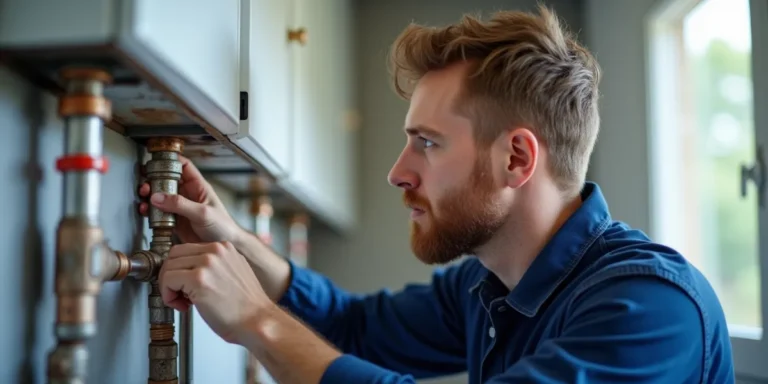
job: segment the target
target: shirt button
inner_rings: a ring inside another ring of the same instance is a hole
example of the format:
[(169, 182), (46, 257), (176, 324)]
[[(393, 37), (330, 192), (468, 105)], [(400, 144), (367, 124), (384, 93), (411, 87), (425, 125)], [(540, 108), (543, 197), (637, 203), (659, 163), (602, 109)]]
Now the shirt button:
[(501, 313), (505, 312), (507, 309), (507, 307), (505, 306), (502, 306), (498, 307), (497, 311)]
[(490, 327), (488, 331), (489, 337), (494, 338), (496, 333), (495, 329), (494, 327)]

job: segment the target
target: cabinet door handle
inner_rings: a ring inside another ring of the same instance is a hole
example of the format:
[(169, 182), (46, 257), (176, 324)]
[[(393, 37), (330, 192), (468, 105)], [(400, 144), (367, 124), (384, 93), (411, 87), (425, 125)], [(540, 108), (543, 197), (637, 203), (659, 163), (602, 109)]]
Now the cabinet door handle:
[(306, 44), (308, 39), (308, 31), (304, 28), (300, 28), (296, 29), (288, 30), (288, 40), (292, 42), (297, 42), (302, 46)]

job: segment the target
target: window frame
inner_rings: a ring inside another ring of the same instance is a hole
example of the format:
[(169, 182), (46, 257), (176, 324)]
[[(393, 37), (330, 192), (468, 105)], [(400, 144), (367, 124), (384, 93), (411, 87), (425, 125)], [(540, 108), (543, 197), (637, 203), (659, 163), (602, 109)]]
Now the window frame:
[[(675, 113), (669, 113), (677, 104), (677, 87), (671, 93), (666, 86), (663, 91), (655, 85), (661, 83), (679, 85), (674, 71), (660, 70), (680, 63), (668, 61), (678, 54), (679, 32), (671, 25), (704, 0), (660, 0), (645, 17), (646, 73), (648, 132), (649, 191), (651, 214), (650, 230), (654, 238), (659, 238), (658, 234), (672, 229), (673, 224), (667, 223), (652, 213), (667, 203), (661, 197), (660, 188), (654, 188), (666, 178), (675, 177), (675, 170), (665, 170), (663, 175), (657, 174), (657, 170), (663, 169), (659, 153), (667, 150), (672, 143), (662, 133), (665, 126), (678, 124), (668, 118)], [(768, 353), (768, 343), (765, 330), (768, 330), (768, 241), (762, 241), (768, 238), (768, 208), (755, 207), (758, 212), (758, 229), (762, 332), (758, 334), (747, 332), (737, 326), (729, 325), (735, 370), (740, 378), (768, 379), (768, 366), (763, 359)], [(768, 108), (760, 106), (768, 106), (768, 71), (763, 70), (768, 67), (768, 0), (749, 0), (751, 25), (752, 68), (755, 141), (757, 145), (765, 147), (768, 142)], [(749, 193), (757, 193), (755, 188)]]

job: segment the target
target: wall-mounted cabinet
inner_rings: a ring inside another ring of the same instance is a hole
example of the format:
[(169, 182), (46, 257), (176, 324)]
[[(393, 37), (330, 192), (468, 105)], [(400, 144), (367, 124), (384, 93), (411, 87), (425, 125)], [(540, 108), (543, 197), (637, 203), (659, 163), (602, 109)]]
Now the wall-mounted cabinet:
[(262, 164), (276, 177), (285, 177), (291, 170), (292, 142), (292, 107), (293, 103), (292, 82), (292, 48), (299, 43), (287, 37), (293, 22), (293, 5), (291, 1), (281, 0), (241, 0), (241, 58), (240, 76), (244, 107), (248, 107), (240, 120), (240, 133), (232, 137), (233, 141)]
[(278, 183), (298, 196), (321, 214), (328, 217), (341, 227), (350, 228), (355, 224), (356, 210), (355, 187), (356, 160), (355, 156), (356, 116), (353, 97), (354, 68), (353, 60), (351, 4), (347, 1), (319, 2), (312, 0), (294, 0), (296, 24), (294, 28), (306, 32), (306, 43), (296, 49), (293, 61), (293, 106), (292, 171)]
[(236, 173), (267, 172), (281, 190), (290, 194), (315, 216), (341, 232), (355, 225), (355, 149), (351, 12), (351, 0), (324, 2), (309, 0), (71, 0), (64, 3), (41, 0), (7, 0), (0, 3), (0, 61), (44, 88), (59, 90), (57, 71), (68, 64), (105, 66), (113, 75), (115, 81), (105, 92), (114, 106), (112, 128), (139, 141), (151, 135), (187, 137), (186, 155), (209, 173)]
[[(198, 1), (172, 0), (157, 1), (151, 0), (79, 0), (63, 2), (52, 2), (45, 0), (9, 0), (0, 3), (0, 47), (2, 58), (35, 80), (44, 83), (55, 83), (57, 69), (64, 64), (99, 64), (112, 71), (118, 91), (113, 105), (116, 123), (124, 126), (143, 125), (182, 125), (195, 123), (178, 104), (182, 104), (208, 124), (224, 134), (235, 134), (238, 129), (239, 101), (239, 0)], [(173, 95), (173, 100), (149, 95), (147, 85)]]

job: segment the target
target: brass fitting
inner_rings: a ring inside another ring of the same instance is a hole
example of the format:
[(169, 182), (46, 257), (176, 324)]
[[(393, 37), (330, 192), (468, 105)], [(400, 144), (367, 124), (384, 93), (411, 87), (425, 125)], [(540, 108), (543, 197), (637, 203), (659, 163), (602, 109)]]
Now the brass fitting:
[(83, 218), (73, 217), (64, 219), (60, 222), (57, 232), (57, 249), (58, 261), (56, 267), (55, 286), (58, 294), (57, 327), (57, 337), (68, 340), (90, 337), (95, 334), (95, 311), (96, 297), (99, 292), (102, 279), (102, 261), (104, 257), (103, 236), (101, 228), (93, 225)]
[[(151, 160), (146, 163), (146, 176), (149, 181), (151, 193), (162, 192), (168, 194), (178, 194), (178, 185), (182, 172), (182, 165), (179, 159), (179, 155), (183, 148), (183, 140), (176, 138), (154, 138), (149, 140), (147, 147), (152, 156)], [(160, 229), (172, 229), (175, 225), (175, 215), (169, 213), (165, 213), (150, 204), (149, 213), (150, 226), (153, 230)]]

